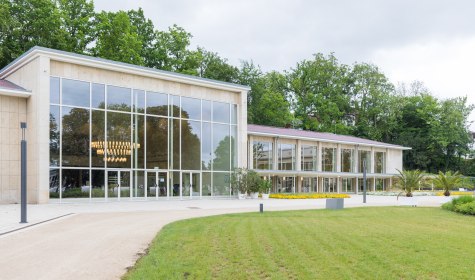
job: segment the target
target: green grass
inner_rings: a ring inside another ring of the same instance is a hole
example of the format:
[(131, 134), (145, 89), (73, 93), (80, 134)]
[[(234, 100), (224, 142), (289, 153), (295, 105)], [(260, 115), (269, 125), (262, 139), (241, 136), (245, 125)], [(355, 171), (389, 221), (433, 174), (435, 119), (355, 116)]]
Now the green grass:
[(125, 275), (124, 279), (475, 279), (473, 261), (475, 254), (475, 218), (454, 213), (436, 208), (423, 208), (385, 207), (381, 208), (355, 208), (336, 211), (322, 210), (255, 213), (225, 215), (179, 221), (165, 226), (152, 243), (148, 253)]

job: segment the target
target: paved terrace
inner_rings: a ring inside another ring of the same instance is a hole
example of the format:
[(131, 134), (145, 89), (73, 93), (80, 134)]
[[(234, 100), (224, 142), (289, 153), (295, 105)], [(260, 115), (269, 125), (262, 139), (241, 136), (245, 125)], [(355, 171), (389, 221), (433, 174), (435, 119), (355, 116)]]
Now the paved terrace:
[[(144, 252), (158, 231), (165, 225), (176, 220), (229, 213), (258, 211), (260, 203), (264, 203), (264, 211), (316, 209), (325, 207), (325, 199), (291, 200), (264, 200), (205, 199), (201, 200), (175, 200), (104, 202), (91, 203), (79, 200), (64, 201), (60, 204), (28, 205), (28, 224), (19, 224), (20, 216), (20, 205), (0, 205), (0, 279), (119, 279), (126, 271)], [(366, 206), (398, 206), (397, 197), (368, 196)], [(448, 199), (442, 197), (417, 197), (419, 206), (439, 206)], [(364, 206), (361, 195), (352, 195), (350, 199), (345, 199), (345, 207), (359, 207)]]

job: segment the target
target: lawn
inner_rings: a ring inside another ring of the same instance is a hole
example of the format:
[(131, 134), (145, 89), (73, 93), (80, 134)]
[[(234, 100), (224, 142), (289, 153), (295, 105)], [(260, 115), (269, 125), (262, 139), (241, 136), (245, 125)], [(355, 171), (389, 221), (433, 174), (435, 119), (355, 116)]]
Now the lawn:
[(345, 209), (337, 211), (319, 210), (234, 214), (185, 220), (166, 225), (154, 240), (147, 254), (125, 275), (123, 279), (475, 279), (475, 273), (473, 261), (475, 254), (475, 218), (434, 208), (410, 208), (398, 207), (368, 208)]

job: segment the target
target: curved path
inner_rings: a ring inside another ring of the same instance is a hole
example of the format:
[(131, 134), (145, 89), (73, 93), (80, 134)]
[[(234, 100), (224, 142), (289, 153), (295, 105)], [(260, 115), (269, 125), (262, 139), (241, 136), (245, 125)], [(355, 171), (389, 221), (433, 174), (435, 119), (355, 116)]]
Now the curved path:
[[(258, 211), (259, 203), (264, 203), (265, 210), (284, 210), (324, 208), (325, 200), (212, 200), (198, 200), (194, 201), (159, 201), (137, 202), (87, 203), (49, 204), (29, 207), (29, 211), (45, 220), (70, 213), (75, 213), (54, 220), (9, 233), (0, 235), (0, 279), (118, 279), (125, 273), (128, 267), (133, 266), (135, 262), (146, 249), (159, 230), (165, 225), (176, 220), (229, 213)], [(0, 205), (0, 224), (18, 213), (19, 205)], [(368, 197), (368, 206), (389, 206), (397, 204), (395, 197)], [(419, 198), (419, 206), (439, 206), (444, 199), (436, 197)], [(363, 206), (361, 196), (353, 196), (345, 201), (345, 207), (354, 207)]]

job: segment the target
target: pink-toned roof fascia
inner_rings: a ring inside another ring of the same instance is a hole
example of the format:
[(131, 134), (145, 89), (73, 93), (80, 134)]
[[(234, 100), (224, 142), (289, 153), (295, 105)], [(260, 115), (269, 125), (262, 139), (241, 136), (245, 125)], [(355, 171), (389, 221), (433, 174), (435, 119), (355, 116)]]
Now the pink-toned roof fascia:
[(329, 133), (309, 131), (295, 129), (274, 127), (259, 125), (248, 124), (247, 128), (248, 134), (261, 135), (268, 135), (285, 137), (294, 138), (313, 139), (326, 142), (334, 142), (352, 144), (358, 144), (368, 146), (375, 146), (393, 148), (398, 149), (402, 149), (406, 150), (410, 148), (397, 145), (380, 142), (357, 137), (345, 135), (340, 135)]
[(21, 87), (7, 80), (1, 79), (0, 80), (0, 89), (13, 90), (17, 91), (21, 91), (28, 92), (28, 91)]

